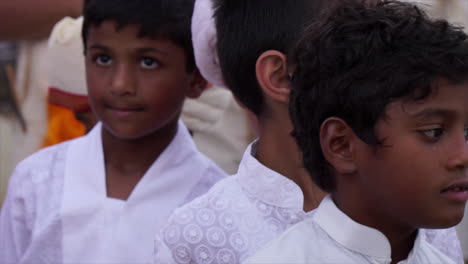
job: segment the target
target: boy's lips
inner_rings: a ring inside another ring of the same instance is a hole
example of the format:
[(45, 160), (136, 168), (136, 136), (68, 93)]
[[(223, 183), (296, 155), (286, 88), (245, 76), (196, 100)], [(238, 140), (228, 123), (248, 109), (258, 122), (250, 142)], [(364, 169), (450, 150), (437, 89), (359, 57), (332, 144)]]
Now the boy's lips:
[(116, 106), (108, 105), (107, 107), (110, 111), (119, 116), (125, 117), (136, 113), (142, 112), (144, 111), (144, 107), (139, 105), (134, 105)]
[(447, 187), (441, 190), (441, 194), (445, 197), (451, 200), (453, 200), (459, 202), (466, 202), (468, 199), (468, 180), (460, 180), (462, 181), (457, 181), (452, 183)]

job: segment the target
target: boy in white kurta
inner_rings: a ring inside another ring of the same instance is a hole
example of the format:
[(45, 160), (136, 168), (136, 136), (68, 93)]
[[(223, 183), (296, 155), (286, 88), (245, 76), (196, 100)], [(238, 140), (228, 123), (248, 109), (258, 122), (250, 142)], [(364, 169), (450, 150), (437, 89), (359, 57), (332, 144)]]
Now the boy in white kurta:
[(292, 53), (291, 62), (295, 69), (292, 75), (291, 115), (295, 129), (293, 133), (303, 153), (303, 163), (319, 186), (330, 193), (308, 219), (294, 226), (244, 263), (408, 263), (417, 264), (455, 262), (428, 242), (422, 228), (449, 228), (461, 222), (468, 197), (468, 77), (468, 37), (462, 30), (442, 20), (431, 20), (413, 4), (390, 1), (375, 1), (371, 6), (357, 2), (347, 2), (324, 16), (322, 20), (309, 25)]
[(190, 18), (193, 8), (193, 1), (103, 0), (90, 0), (85, 7), (83, 33), (85, 48), (85, 61), (90, 104), (100, 121), (89, 134), (83, 137), (42, 150), (23, 161), (17, 166), (10, 183), (9, 192), (0, 216), (0, 263), (145, 263), (152, 254), (154, 235), (161, 227), (174, 208), (205, 192), (217, 181), (226, 174), (197, 150), (187, 129), (178, 119), (185, 97), (196, 98), (203, 90), (206, 83), (195, 68), (190, 38)]
[[(292, 126), (288, 113), (289, 91), (288, 72), (285, 55), (299, 32), (305, 16), (312, 16), (331, 1), (275, 0), (225, 0), (219, 1), (197, 0), (193, 16), (192, 31), (197, 64), (204, 75), (210, 82), (230, 88), (237, 99), (253, 112), (259, 120), (259, 139), (247, 148), (236, 175), (218, 183), (206, 194), (176, 210), (157, 238), (154, 263), (239, 263), (248, 257), (296, 223), (309, 217), (309, 212), (318, 205), (324, 194), (312, 181), (309, 174), (300, 163), (299, 149), (291, 136)], [(454, 229), (427, 231), (427, 241), (444, 251), (457, 262), (462, 263), (460, 246)], [(214, 16), (211, 8), (217, 8)]]

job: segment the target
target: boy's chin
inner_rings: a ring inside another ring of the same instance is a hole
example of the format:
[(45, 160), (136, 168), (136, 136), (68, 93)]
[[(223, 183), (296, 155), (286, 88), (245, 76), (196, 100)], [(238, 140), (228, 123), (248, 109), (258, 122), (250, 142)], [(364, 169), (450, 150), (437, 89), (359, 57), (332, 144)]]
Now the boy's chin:
[(464, 207), (463, 210), (459, 210), (448, 212), (445, 214), (440, 214), (434, 215), (434, 217), (430, 222), (425, 224), (420, 228), (431, 229), (444, 229), (453, 227), (457, 225), (463, 220), (464, 214)]
[(146, 134), (134, 129), (134, 128), (126, 126), (106, 126), (106, 124), (104, 124), (104, 128), (107, 132), (109, 134), (113, 136), (111, 137), (124, 141), (131, 141), (141, 139), (147, 136)]

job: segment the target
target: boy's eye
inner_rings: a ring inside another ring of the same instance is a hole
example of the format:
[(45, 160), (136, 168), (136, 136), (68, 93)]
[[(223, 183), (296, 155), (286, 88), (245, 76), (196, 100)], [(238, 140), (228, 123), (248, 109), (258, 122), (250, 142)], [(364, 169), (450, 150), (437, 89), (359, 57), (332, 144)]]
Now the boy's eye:
[(158, 62), (154, 59), (149, 57), (145, 57), (141, 59), (140, 66), (145, 69), (153, 69), (159, 66)]
[(107, 66), (111, 64), (112, 62), (112, 58), (111, 60), (110, 56), (106, 55), (99, 55), (95, 57), (95, 62), (99, 65), (103, 66)]
[[(444, 129), (440, 128), (437, 128), (433, 129), (423, 130), (422, 133), (428, 138), (434, 141), (438, 140), (443, 134), (444, 133)], [(465, 134), (466, 136), (466, 131)]]
[(464, 136), (466, 141), (468, 142), (468, 128), (465, 128), (464, 131)]

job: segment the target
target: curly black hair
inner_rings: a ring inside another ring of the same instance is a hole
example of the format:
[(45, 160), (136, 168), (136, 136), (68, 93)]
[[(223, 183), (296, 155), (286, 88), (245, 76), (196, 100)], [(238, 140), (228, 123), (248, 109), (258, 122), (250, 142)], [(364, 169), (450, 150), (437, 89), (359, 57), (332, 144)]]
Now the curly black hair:
[(424, 99), (433, 92), (431, 84), (438, 78), (443, 78), (452, 83), (460, 83), (468, 80), (468, 45), (467, 36), (461, 28), (451, 25), (447, 21), (430, 19), (423, 11), (413, 4), (394, 1), (376, 1), (371, 5), (356, 1), (347, 1), (322, 16), (320, 20), (309, 24), (290, 57), (290, 62), (295, 69), (291, 82), (292, 90), (290, 105), (290, 113), (294, 126), (293, 134), (303, 154), (303, 163), (316, 184), (324, 190), (331, 192), (336, 186), (331, 165), (326, 161), (320, 146), (320, 126), (328, 117), (337, 117), (343, 119), (353, 130), (358, 137), (368, 144), (381, 147), (382, 140), (378, 139), (374, 132), (376, 122), (385, 116), (385, 107), (396, 100), (406, 98), (414, 100)]

